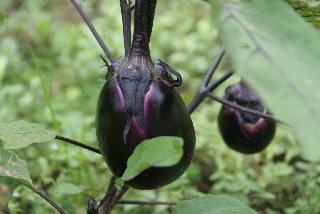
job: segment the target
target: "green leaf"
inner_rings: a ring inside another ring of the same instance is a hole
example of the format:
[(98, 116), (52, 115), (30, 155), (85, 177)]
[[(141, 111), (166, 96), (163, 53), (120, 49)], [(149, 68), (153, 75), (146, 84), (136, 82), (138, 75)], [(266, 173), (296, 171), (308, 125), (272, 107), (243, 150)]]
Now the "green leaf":
[(116, 179), (115, 180), (115, 185), (118, 191), (121, 191), (125, 183), (125, 180), (121, 179), (123, 178), (118, 178)]
[(274, 115), (288, 123), (296, 132), (300, 141), (301, 150), (306, 153), (309, 157), (313, 155), (319, 157), (320, 151), (320, 146), (319, 142), (320, 136), (320, 84), (316, 83), (320, 80), (320, 37), (318, 32), (306, 22), (286, 4), (277, 0), (244, 0), (240, 3), (236, 4), (232, 3), (226, 3), (216, 0), (211, 0), (213, 11), (214, 20), (219, 29), (222, 38), (225, 45), (226, 51), (232, 61), (236, 71), (243, 77), (244, 81), (250, 85), (268, 105)]
[(33, 186), (26, 163), (23, 160), (19, 159), (17, 155), (11, 151), (9, 151), (0, 146), (0, 178), (3, 178), (10, 179), (22, 184), (27, 187), (33, 189)]
[(143, 171), (153, 166), (156, 167), (166, 167), (174, 165), (179, 162), (183, 155), (183, 139), (179, 137), (162, 136), (151, 139), (146, 140), (140, 143), (135, 149), (133, 153), (129, 158), (127, 162), (127, 168), (124, 173), (121, 179), (127, 181), (132, 179), (138, 175)]
[(2, 12), (0, 12), (0, 34), (3, 32), (9, 23), (9, 15)]
[(19, 183), (12, 181), (14, 180), (7, 179), (0, 177), (0, 212), (7, 208), (9, 200), (11, 199), (13, 191), (19, 186)]
[(193, 213), (202, 214), (208, 213), (221, 214), (231, 214), (229, 213), (235, 214), (239, 213), (240, 214), (253, 214), (257, 213), (249, 207), (240, 201), (236, 199), (229, 196), (217, 195), (208, 195), (200, 197), (199, 197), (186, 201), (181, 202), (175, 209), (173, 213), (176, 214), (195, 214)]
[(105, 80), (101, 78), (99, 78), (96, 82), (96, 87), (101, 90), (106, 81), (107, 80)]
[(97, 190), (88, 189), (84, 189), (73, 184), (69, 183), (61, 183), (57, 186), (56, 193), (59, 194), (68, 194), (70, 195), (81, 194), (94, 198), (97, 196), (98, 192)]
[(16, 149), (25, 148), (29, 146), (30, 144), (35, 143), (41, 143), (50, 141), (55, 138), (56, 135), (47, 133), (42, 126), (39, 125), (34, 123), (30, 123), (23, 121), (17, 121), (13, 122), (5, 123), (0, 123), (0, 139), (2, 140), (1, 145), (7, 149)]
[(307, 21), (312, 24), (318, 26), (320, 25), (320, 3), (319, 1), (317, 2), (314, 1), (312, 2), (304, 0), (283, 0), (286, 2), (296, 11)]

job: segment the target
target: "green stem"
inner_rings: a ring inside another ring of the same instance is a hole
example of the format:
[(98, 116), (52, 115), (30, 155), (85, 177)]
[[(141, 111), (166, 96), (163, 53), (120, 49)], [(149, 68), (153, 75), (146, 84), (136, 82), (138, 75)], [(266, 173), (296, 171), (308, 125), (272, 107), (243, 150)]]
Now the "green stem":
[(36, 70), (41, 83), (42, 90), (44, 94), (46, 101), (48, 107), (50, 111), (51, 117), (55, 126), (56, 132), (57, 130), (58, 135), (61, 135), (61, 129), (60, 129), (58, 121), (56, 119), (54, 111), (52, 107), (50, 98), (49, 94), (46, 89), (45, 84), (45, 82), (43, 77), (42, 72), (39, 67), (35, 54), (32, 48), (29, 45), (29, 49), (32, 56), (33, 61), (35, 65)]

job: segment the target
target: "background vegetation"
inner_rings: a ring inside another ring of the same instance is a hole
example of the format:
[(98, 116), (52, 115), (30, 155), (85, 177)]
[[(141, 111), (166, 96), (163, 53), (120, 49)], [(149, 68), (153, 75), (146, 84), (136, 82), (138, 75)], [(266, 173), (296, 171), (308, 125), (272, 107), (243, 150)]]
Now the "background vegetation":
[[(71, 3), (65, 0), (47, 1), (2, 0), (0, 4), (0, 11), (10, 14), (10, 23), (5, 32), (0, 35), (0, 122), (7, 122), (21, 120), (38, 123), (45, 126), (51, 132), (97, 147), (94, 131), (95, 112), (99, 91), (97, 80), (105, 76), (106, 68), (99, 68), (104, 64), (98, 55), (104, 53)], [(123, 199), (177, 201), (208, 193), (229, 195), (239, 199), (260, 213), (316, 213), (320, 210), (319, 167), (317, 162), (307, 162), (300, 158), (298, 150), (298, 143), (289, 127), (279, 125), (274, 140), (264, 152), (254, 155), (242, 155), (227, 148), (220, 136), (216, 120), (221, 105), (207, 99), (192, 115), (197, 137), (195, 160), (186, 173), (174, 183), (161, 189), (150, 191), (138, 191), (130, 189)], [(184, 83), (179, 89), (187, 105), (199, 87), (203, 78), (219, 50), (221, 45), (218, 39), (218, 31), (211, 25), (209, 4), (199, 0), (162, 0), (158, 3), (150, 49), (153, 61), (159, 58), (181, 73)], [(69, 182), (85, 188), (99, 191), (98, 199), (102, 199), (111, 175), (101, 156), (57, 140), (50, 143), (30, 146), (28, 149), (15, 151), (27, 164), (36, 187), (50, 196), (68, 213), (86, 213), (87, 195), (62, 195), (56, 193), (57, 184), (64, 182)], [(124, 55), (120, 7), (117, 0), (87, 0), (81, 5), (116, 58)], [(13, 213), (54, 213), (53, 208), (37, 195), (27, 188), (20, 186), (15, 191), (9, 206)], [(174, 207), (162, 206), (117, 205), (114, 213), (170, 213)], [(43, 75), (45, 84), (54, 113), (53, 116), (41, 86), (41, 79), (35, 68), (29, 48), (34, 50)], [(227, 55), (213, 78), (216, 79), (231, 68)], [(240, 80), (239, 76), (233, 76), (214, 92), (222, 97), (225, 87)]]

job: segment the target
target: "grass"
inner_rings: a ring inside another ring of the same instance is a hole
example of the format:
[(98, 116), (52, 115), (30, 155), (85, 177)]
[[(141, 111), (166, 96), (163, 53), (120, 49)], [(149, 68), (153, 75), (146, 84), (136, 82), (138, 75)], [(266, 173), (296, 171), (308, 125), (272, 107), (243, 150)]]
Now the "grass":
[[(21, 119), (44, 125), (48, 131), (58, 134), (60, 129), (63, 136), (97, 147), (97, 143), (93, 131), (96, 105), (99, 93), (96, 81), (105, 76), (106, 68), (99, 68), (104, 64), (99, 56), (103, 52), (69, 1), (17, 1), (1, 1), (0, 10), (10, 14), (10, 23), (5, 32), (0, 35), (0, 121), (7, 122)], [(315, 162), (307, 162), (299, 158), (297, 142), (292, 132), (288, 127), (278, 126), (277, 133), (271, 145), (261, 154), (245, 156), (228, 149), (222, 140), (218, 131), (216, 120), (221, 105), (206, 99), (192, 116), (196, 131), (197, 143), (194, 161), (189, 169), (179, 180), (161, 189), (149, 191), (138, 191), (130, 189), (123, 199), (174, 201), (181, 200), (204, 194), (225, 194), (238, 198), (260, 213), (317, 213), (319, 209), (319, 168)], [(184, 83), (178, 89), (186, 103), (190, 102), (194, 94), (200, 85), (206, 72), (219, 50), (218, 32), (211, 24), (209, 6), (205, 2), (196, 0), (184, 1), (161, 0), (158, 4), (151, 43), (151, 55), (154, 60), (159, 58), (181, 73)], [(98, 199), (102, 198), (111, 175), (101, 156), (56, 140), (45, 144), (33, 145), (24, 150), (15, 150), (21, 159), (26, 160), (34, 185), (51, 197), (68, 213), (85, 213), (88, 197), (83, 195), (56, 195), (56, 188), (59, 183), (69, 182), (87, 189), (99, 190)], [(118, 2), (109, 0), (93, 0), (83, 2), (82, 6), (116, 58), (122, 56), (124, 52), (122, 35), (120, 9)], [(13, 213), (54, 213), (53, 209), (40, 197), (24, 187), (18, 187), (9, 205)], [(175, 208), (171, 206), (153, 206), (117, 205), (113, 213), (170, 213)], [(217, 79), (231, 67), (227, 55), (213, 78)], [(216, 90), (215, 94), (222, 96), (227, 86), (238, 81), (240, 77), (234, 76)], [(29, 47), (34, 51), (33, 59)], [(47, 96), (42, 87), (47, 90)], [(35, 59), (39, 67), (35, 66)]]

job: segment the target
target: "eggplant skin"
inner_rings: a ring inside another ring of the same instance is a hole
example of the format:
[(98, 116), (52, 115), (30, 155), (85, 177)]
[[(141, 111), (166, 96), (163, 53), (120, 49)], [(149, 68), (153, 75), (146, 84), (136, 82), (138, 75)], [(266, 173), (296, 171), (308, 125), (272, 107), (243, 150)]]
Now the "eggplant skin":
[(261, 118), (256, 124), (242, 124), (246, 133), (248, 137), (245, 136), (239, 127), (239, 114), (237, 110), (231, 109), (227, 109), (222, 108), (219, 114), (218, 120), (218, 124), (221, 135), (225, 143), (232, 149), (241, 153), (246, 154), (251, 154), (258, 153), (262, 151), (269, 145), (275, 134), (276, 126), (274, 122), (266, 120)]
[(184, 152), (182, 159), (176, 165), (168, 167), (152, 167), (144, 171), (132, 180), (126, 182), (126, 185), (136, 189), (154, 189), (162, 187), (171, 183), (180, 177), (186, 170), (193, 159), (195, 146), (195, 134), (192, 121), (185, 105), (178, 92), (174, 88), (164, 81), (160, 79), (154, 79), (151, 84), (149, 90), (145, 95), (141, 95), (144, 99), (144, 129), (140, 128), (134, 116), (131, 123), (129, 132), (126, 136), (126, 143), (124, 140), (124, 131), (128, 117), (124, 102), (124, 98), (118, 83), (116, 76), (111, 76), (104, 85), (102, 89), (99, 97), (96, 115), (96, 128), (99, 145), (100, 150), (111, 172), (117, 177), (121, 177), (126, 169), (127, 160), (133, 152), (136, 146), (143, 140), (161, 136), (175, 136), (183, 138), (184, 142), (183, 148)]

